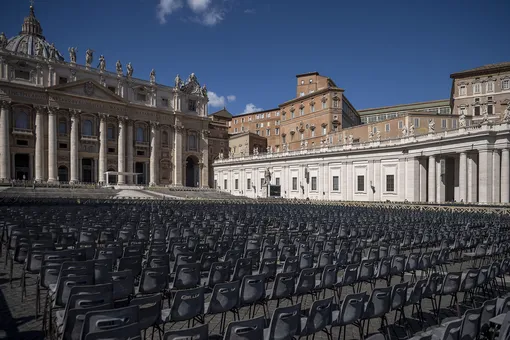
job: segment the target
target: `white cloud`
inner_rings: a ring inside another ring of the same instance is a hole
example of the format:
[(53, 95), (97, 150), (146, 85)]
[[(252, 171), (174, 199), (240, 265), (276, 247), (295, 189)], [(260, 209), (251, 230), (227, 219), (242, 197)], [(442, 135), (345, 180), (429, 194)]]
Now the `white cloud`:
[(225, 107), (227, 102), (232, 102), (236, 100), (236, 96), (234, 95), (222, 96), (218, 96), (215, 92), (209, 91), (208, 92), (208, 96), (209, 102), (208, 104), (212, 107)]
[(227, 101), (230, 102), (234, 102), (236, 100), (236, 96), (234, 95), (228, 95), (227, 97)]
[(264, 108), (260, 108), (256, 107), (256, 105), (252, 103), (248, 103), (250, 104), (246, 104), (246, 106), (244, 110), (243, 114), (256, 112), (258, 111), (262, 111), (263, 109)]
[(192, 11), (197, 12), (202, 12), (206, 10), (209, 6), (211, 2), (211, 0), (187, 0), (188, 5)]
[(198, 22), (206, 26), (213, 26), (217, 24), (223, 20), (224, 18), (224, 12), (220, 10), (216, 9), (212, 9), (202, 15), (201, 18), (199, 18)]
[(157, 7), (157, 15), (160, 22), (162, 24), (166, 23), (166, 16), (171, 14), (173, 12), (183, 7), (183, 5), (182, 0), (159, 0), (159, 3)]

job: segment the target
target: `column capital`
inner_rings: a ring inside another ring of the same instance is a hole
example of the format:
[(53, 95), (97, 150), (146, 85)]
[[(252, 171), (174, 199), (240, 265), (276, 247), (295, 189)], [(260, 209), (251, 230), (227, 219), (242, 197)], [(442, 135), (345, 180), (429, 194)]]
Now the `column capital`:
[(10, 109), (11, 105), (11, 102), (6, 100), (1, 100), (0, 103), (0, 107), (3, 109)]
[(33, 107), (35, 112), (38, 114), (44, 114), (48, 112), (49, 110), (46, 106), (42, 105), (34, 105)]
[(105, 113), (98, 113), (98, 118), (99, 116), (100, 120), (106, 120), (109, 116), (109, 114)]
[(78, 118), (82, 111), (78, 109), (69, 109), (69, 113), (72, 119), (74, 118), (74, 119)]
[(180, 125), (175, 125), (174, 128), (176, 132), (181, 133), (184, 131), (184, 126)]
[(117, 118), (119, 122), (120, 125), (120, 123), (124, 123), (128, 122), (129, 118), (126, 116), (119, 116), (121, 115), (117, 116)]
[(210, 133), (210, 131), (205, 129), (201, 131), (202, 135), (203, 140), (204, 139), (207, 139), (209, 137)]
[(156, 121), (150, 121), (150, 124), (151, 128), (155, 129), (159, 128), (160, 123)]

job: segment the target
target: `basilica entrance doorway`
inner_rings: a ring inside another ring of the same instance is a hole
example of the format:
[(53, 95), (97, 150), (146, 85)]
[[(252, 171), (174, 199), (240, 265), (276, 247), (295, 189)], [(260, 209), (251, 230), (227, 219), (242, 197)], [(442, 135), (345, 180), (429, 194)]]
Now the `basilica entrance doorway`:
[(14, 158), (15, 170), (15, 179), (18, 180), (29, 180), (30, 178), (30, 158), (29, 154), (16, 154)]
[(198, 159), (194, 156), (188, 156), (186, 160), (186, 186), (189, 187), (198, 187), (199, 185), (199, 170)]
[(88, 183), (92, 183), (94, 181), (93, 176), (93, 159), (89, 158), (83, 158), (82, 161), (82, 182)]

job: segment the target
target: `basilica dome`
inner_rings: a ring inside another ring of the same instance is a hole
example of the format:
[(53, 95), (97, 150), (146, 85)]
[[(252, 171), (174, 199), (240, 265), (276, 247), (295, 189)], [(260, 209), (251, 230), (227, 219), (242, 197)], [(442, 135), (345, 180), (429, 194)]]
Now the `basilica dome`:
[(60, 52), (51, 44), (47, 42), (42, 34), (42, 28), (35, 15), (33, 6), (31, 6), (29, 16), (25, 17), (22, 27), (22, 31), (16, 36), (9, 39), (6, 48), (9, 51), (16, 53), (24, 54), (32, 56), (38, 56), (44, 58), (49, 58), (53, 56), (54, 59), (60, 61), (64, 61), (64, 58)]

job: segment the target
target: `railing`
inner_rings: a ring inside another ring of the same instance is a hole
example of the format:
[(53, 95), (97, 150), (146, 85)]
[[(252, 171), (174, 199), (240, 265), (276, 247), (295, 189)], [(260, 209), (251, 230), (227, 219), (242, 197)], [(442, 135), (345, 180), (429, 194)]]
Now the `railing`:
[(81, 136), (81, 140), (88, 141), (96, 141), (96, 142), (98, 141), (98, 137), (97, 136), (93, 136), (83, 135)]
[(32, 135), (32, 129), (19, 128), (15, 127), (13, 129), (13, 133), (17, 134), (28, 135)]
[(274, 159), (302, 155), (309, 155), (342, 151), (370, 149), (378, 147), (383, 147), (400, 146), (408, 144), (412, 144), (418, 142), (431, 141), (448, 137), (468, 135), (474, 132), (489, 131), (510, 131), (510, 123), (501, 123), (493, 124), (489, 123), (484, 125), (472, 125), (467, 127), (447, 130), (433, 133), (386, 139), (348, 144), (341, 144), (333, 145), (329, 144), (305, 148), (298, 150), (291, 150), (267, 153), (260, 153), (256, 155), (237, 156), (215, 160), (214, 164), (218, 164), (247, 161), (248, 160), (255, 160)]
[(150, 143), (148, 142), (146, 142), (136, 141), (135, 144), (136, 147), (142, 147), (146, 148), (149, 147)]

